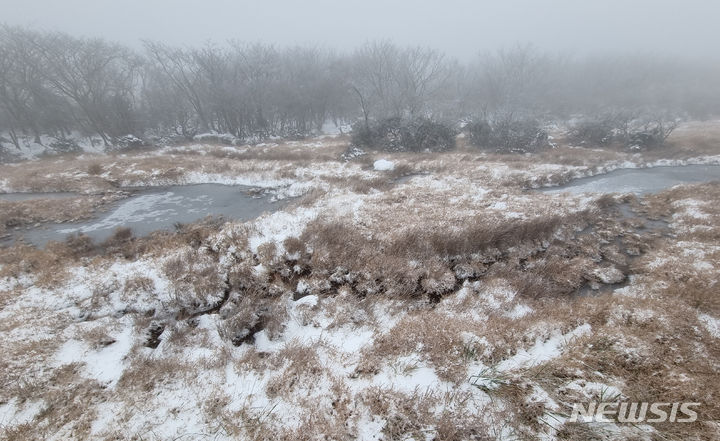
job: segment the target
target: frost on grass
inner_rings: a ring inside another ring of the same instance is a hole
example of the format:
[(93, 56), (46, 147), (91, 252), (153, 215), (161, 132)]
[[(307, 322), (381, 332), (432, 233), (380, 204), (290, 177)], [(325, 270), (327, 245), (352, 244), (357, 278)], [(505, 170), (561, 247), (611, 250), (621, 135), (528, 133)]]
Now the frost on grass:
[[(54, 187), (54, 179), (71, 176), (70, 189), (99, 189), (113, 181), (151, 184), (193, 182), (251, 183), (277, 195), (297, 197), (282, 210), (245, 222), (202, 223), (109, 245), (70, 242), (50, 245), (45, 251), (25, 246), (9, 247), (0, 258), (0, 329), (5, 355), (0, 362), (0, 431), (10, 439), (124, 438), (153, 439), (567, 439), (628, 438), (644, 436), (642, 427), (572, 425), (565, 417), (576, 401), (620, 396), (632, 401), (685, 399), (706, 403), (704, 419), (717, 414), (715, 378), (702, 373), (717, 370), (719, 306), (714, 291), (720, 254), (717, 239), (719, 189), (716, 184), (675, 188), (657, 196), (633, 199), (527, 193), (526, 187), (561, 183), (571, 177), (644, 162), (643, 158), (617, 154), (601, 163), (561, 148), (540, 155), (541, 162), (456, 152), (439, 155), (388, 155), (396, 170), (375, 171), (374, 157), (340, 161), (341, 150), (323, 140), (314, 145), (267, 145), (256, 148), (195, 146), (116, 156), (104, 163), (100, 174), (85, 173), (93, 158), (51, 164), (44, 179), (35, 167), (3, 178), (11, 188), (26, 178), (31, 189)], [(577, 295), (593, 283), (618, 283), (622, 279), (628, 286), (585, 297)], [(647, 218), (668, 220), (667, 232), (638, 227)], [(617, 204), (631, 205), (640, 219), (617, 219)], [(682, 428), (701, 438), (709, 433), (705, 425)], [(683, 436), (670, 426), (655, 429), (668, 438)], [(410, 166), (417, 176), (397, 182)]]

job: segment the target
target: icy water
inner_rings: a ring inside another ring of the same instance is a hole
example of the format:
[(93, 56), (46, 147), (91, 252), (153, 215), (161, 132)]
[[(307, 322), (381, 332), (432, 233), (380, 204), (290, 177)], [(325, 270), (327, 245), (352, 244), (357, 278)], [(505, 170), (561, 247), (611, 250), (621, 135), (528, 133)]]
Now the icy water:
[(712, 165), (690, 165), (688, 166), (668, 166), (637, 169), (620, 169), (604, 174), (591, 177), (575, 179), (561, 186), (541, 189), (544, 193), (562, 193), (566, 192), (575, 193), (634, 193), (639, 195), (655, 193), (679, 184), (697, 183), (720, 180), (720, 166)]
[(23, 237), (28, 242), (42, 247), (49, 241), (63, 241), (69, 234), (83, 233), (98, 241), (106, 240), (118, 227), (130, 227), (136, 236), (142, 236), (157, 230), (173, 230), (176, 223), (190, 223), (211, 215), (240, 220), (249, 220), (257, 217), (263, 213), (275, 211), (283, 207), (283, 203), (270, 201), (269, 195), (260, 195), (251, 188), (247, 187), (212, 184), (190, 185), (139, 189), (131, 196), (116, 203), (96, 218), (77, 223), (48, 224), (41, 227), (16, 232), (15, 237)]

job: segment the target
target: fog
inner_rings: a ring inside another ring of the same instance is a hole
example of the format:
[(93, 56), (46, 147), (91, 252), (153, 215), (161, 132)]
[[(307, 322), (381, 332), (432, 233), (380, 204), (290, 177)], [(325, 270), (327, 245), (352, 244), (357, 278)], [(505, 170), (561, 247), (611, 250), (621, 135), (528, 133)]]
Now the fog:
[(101, 37), (139, 48), (143, 39), (157, 40), (176, 45), (194, 45), (208, 40), (221, 41), (232, 39), (272, 43), (283, 46), (299, 44), (351, 50), (369, 40), (388, 39), (402, 45), (415, 44), (432, 47), (460, 59), (470, 59), (480, 51), (530, 43), (543, 50), (578, 54), (602, 52), (643, 52), (681, 56), (719, 56), (715, 45), (720, 39), (720, 27), (715, 24), (720, 12), (720, 2), (712, 0), (612, 0), (589, 2), (570, 0), (526, 0), (494, 1), (450, 0), (435, 2), (371, 0), (253, 1), (207, 0), (202, 2), (185, 0), (63, 0), (0, 0), (1, 22), (45, 31), (64, 31), (78, 36)]
[[(50, 143), (73, 149), (77, 136), (99, 137), (104, 145), (191, 140), (206, 133), (244, 142), (279, 137), (304, 137), (322, 132), (329, 122), (339, 128), (351, 126), (360, 143), (376, 143), (376, 131), (434, 134), (427, 140), (434, 147), (452, 148), (455, 133), (473, 120), (479, 133), (474, 142), (518, 150), (545, 145), (541, 125), (577, 126), (577, 120), (588, 120), (581, 136), (602, 143), (618, 137), (627, 145), (661, 144), (680, 119), (706, 119), (720, 116), (720, 62), (713, 44), (720, 40), (720, 29), (714, 25), (720, 6), (710, 2), (633, 1), (631, 7), (616, 0), (589, 5), (567, 0), (536, 2), (521, 0), (493, 4), (456, 0), (439, 5), (372, 1), (261, 2), (133, 0), (121, 2), (74, 0), (61, 2), (3, 0), (0, 27), (0, 135), (0, 147)], [(513, 141), (492, 137), (493, 126), (502, 134), (513, 133)]]

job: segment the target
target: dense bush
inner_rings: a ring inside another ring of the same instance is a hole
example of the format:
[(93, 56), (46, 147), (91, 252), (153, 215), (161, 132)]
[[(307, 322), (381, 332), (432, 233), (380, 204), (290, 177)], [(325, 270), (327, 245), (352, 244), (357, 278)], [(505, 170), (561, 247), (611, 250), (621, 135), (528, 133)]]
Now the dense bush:
[(50, 148), (59, 153), (67, 153), (80, 151), (81, 149), (75, 141), (69, 139), (62, 138), (55, 140), (49, 144)]
[(587, 117), (574, 123), (569, 130), (569, 141), (579, 145), (586, 145), (595, 147), (612, 145), (629, 150), (641, 150), (655, 148), (663, 145), (676, 126), (674, 121), (661, 118), (639, 119), (635, 115), (619, 113), (617, 114), (606, 114), (595, 117)]
[(663, 146), (669, 135), (673, 132), (677, 125), (675, 121), (654, 120), (654, 121), (644, 123), (642, 126), (634, 129), (629, 132), (626, 147), (631, 150), (641, 150), (655, 148)]
[(625, 137), (628, 129), (628, 121), (618, 116), (606, 114), (595, 118), (584, 118), (574, 123), (571, 127), (569, 133), (569, 140), (576, 144), (598, 146), (611, 144), (620, 137)]
[(205, 133), (203, 134), (195, 135), (193, 138), (194, 141), (211, 144), (226, 145), (238, 145), (242, 142), (238, 138), (230, 134), (212, 133)]
[(547, 132), (541, 128), (537, 121), (530, 119), (515, 119), (511, 116), (494, 119), (478, 119), (468, 124), (465, 128), (471, 144), (482, 149), (505, 153), (523, 153), (536, 151), (549, 146)]
[(352, 142), (354, 146), (369, 148), (392, 152), (412, 151), (416, 152), (425, 151), (446, 151), (455, 148), (455, 131), (450, 125), (424, 118), (407, 119), (396, 117), (384, 119), (375, 123), (359, 124), (352, 129)]

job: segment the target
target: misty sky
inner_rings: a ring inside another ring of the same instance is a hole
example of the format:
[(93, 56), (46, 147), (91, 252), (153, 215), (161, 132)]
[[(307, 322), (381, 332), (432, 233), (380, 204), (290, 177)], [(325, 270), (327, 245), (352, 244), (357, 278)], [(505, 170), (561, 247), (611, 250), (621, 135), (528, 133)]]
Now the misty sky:
[(145, 38), (179, 45), (196, 44), (209, 40), (220, 42), (230, 39), (275, 43), (279, 45), (310, 44), (341, 49), (354, 48), (372, 39), (389, 39), (401, 44), (419, 44), (434, 47), (460, 58), (474, 56), (480, 51), (530, 43), (542, 49), (575, 53), (615, 51), (697, 56), (708, 53), (718, 58), (720, 37), (720, 0), (494, 0), (396, 1), (388, 0), (237, 0), (0, 0), (0, 22), (46, 30), (59, 30), (82, 36), (98, 36), (136, 46)]

